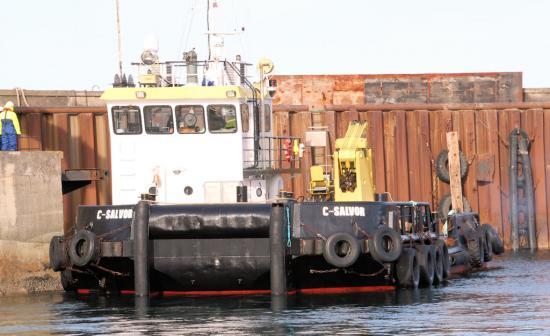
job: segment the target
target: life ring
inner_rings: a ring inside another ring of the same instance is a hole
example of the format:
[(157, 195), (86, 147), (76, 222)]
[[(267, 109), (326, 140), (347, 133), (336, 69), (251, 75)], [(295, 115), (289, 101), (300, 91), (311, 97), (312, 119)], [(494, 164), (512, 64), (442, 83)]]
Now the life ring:
[(75, 265), (80, 266), (84, 266), (93, 261), (97, 260), (100, 254), (100, 245), (94, 233), (90, 231), (86, 230), (82, 230), (77, 232), (73, 238), (69, 247), (69, 255), (71, 262)]
[(361, 248), (357, 239), (349, 233), (339, 232), (328, 237), (325, 243), (323, 251), (323, 255), (326, 262), (336, 267), (343, 268), (353, 265), (357, 260), (361, 252)]
[(417, 245), (416, 248), (417, 252), (420, 271), (420, 283), (425, 286), (429, 287), (433, 284), (435, 269), (435, 250), (433, 245)]
[[(438, 210), (439, 217), (443, 222), (447, 220), (448, 214), (449, 212), (452, 208), (452, 198), (450, 193), (443, 196), (443, 197), (440, 201), (439, 207)], [(471, 212), (472, 210), (471, 206), (468, 200), (463, 196), (462, 198), (463, 206), (463, 210), (466, 212)]]
[[(450, 183), (450, 178), (448, 164), (448, 149), (443, 149), (436, 158), (435, 163), (435, 172), (438, 178), (442, 181), (446, 183)], [(465, 156), (462, 151), (459, 151), (460, 171), (461, 178), (463, 179), (466, 177), (468, 170), (468, 163)]]
[(401, 236), (394, 230), (387, 226), (382, 226), (376, 230), (373, 236), (368, 240), (369, 246), (369, 251), (374, 259), (380, 262), (386, 263), (389, 262), (393, 262), (398, 259), (402, 252), (402, 243)]
[(403, 248), (402, 252), (397, 262), (396, 266), (396, 270), (395, 274), (397, 283), (400, 287), (417, 288), (419, 284), (419, 266), (418, 261), (417, 254), (415, 249), (407, 248)]
[(443, 279), (447, 279), (450, 275), (451, 271), (450, 266), (451, 268), (451, 261), (449, 255), (448, 248), (444, 240), (440, 239), (436, 239), (435, 244), (436, 248), (440, 248), (442, 252), (443, 277)]
[(64, 242), (64, 238), (61, 236), (53, 236), (50, 242), (49, 249), (49, 255), (50, 267), (55, 271), (61, 271), (65, 269), (68, 263), (68, 257)]

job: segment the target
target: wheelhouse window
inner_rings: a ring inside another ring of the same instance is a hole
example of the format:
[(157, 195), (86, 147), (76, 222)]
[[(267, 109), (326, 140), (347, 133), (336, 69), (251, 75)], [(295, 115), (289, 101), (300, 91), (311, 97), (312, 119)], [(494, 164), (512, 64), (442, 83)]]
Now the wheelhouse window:
[(146, 133), (151, 134), (172, 134), (174, 130), (173, 129), (173, 121), (172, 108), (167, 105), (161, 105), (157, 106), (146, 106), (143, 108), (144, 112), (144, 119), (145, 129)]
[(212, 133), (235, 133), (237, 130), (236, 114), (236, 110), (235, 106), (231, 105), (209, 105), (207, 109), (208, 125), (209, 131)]
[(204, 110), (203, 106), (199, 105), (179, 105), (175, 107), (176, 119), (178, 133), (183, 134), (190, 134), (205, 133), (205, 125)]
[(247, 133), (249, 130), (249, 108), (247, 104), (241, 104), (240, 106), (241, 110), (241, 114), (242, 130), (243, 133)]
[(113, 106), (112, 109), (113, 125), (113, 129), (115, 134), (141, 134), (142, 132), (141, 120), (140, 111), (139, 107), (135, 106)]
[(270, 105), (266, 104), (264, 106), (264, 132), (270, 132), (271, 130), (271, 109)]

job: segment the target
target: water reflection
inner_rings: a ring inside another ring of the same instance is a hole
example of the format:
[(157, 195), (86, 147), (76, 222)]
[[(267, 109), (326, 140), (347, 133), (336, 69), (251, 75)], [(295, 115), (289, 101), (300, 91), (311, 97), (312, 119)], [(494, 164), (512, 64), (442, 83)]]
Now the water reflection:
[(452, 279), (448, 285), (425, 289), (378, 293), (320, 296), (291, 296), (283, 300), (272, 301), (270, 296), (210, 298), (156, 298), (136, 300), (132, 297), (106, 297), (98, 296), (82, 297), (61, 293), (24, 297), (0, 298), (0, 334), (151, 334), (226, 335), (230, 334), (263, 335), (375, 334), (380, 335), (410, 334), (453, 335), (504, 334), (504, 333), (541, 335), (550, 330), (550, 253), (528, 254), (508, 255), (495, 261), (493, 268), (489, 271), (473, 274), (466, 278)]

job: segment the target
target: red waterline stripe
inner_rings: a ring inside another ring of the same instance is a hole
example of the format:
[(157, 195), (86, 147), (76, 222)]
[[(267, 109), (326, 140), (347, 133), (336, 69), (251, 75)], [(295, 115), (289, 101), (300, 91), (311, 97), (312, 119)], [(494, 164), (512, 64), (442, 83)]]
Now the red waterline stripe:
[[(287, 291), (287, 295), (295, 295), (296, 293), (314, 295), (319, 294), (342, 294), (353, 293), (386, 292), (395, 290), (395, 286), (364, 286), (360, 287), (345, 287), (323, 288), (310, 288)], [(165, 296), (226, 296), (251, 295), (262, 295), (271, 294), (271, 290), (227, 290), (223, 291), (171, 291), (151, 292), (150, 296), (156, 296), (160, 295)], [(126, 295), (135, 295), (135, 290), (121, 290), (119, 294)], [(78, 289), (76, 293), (83, 295), (87, 295), (90, 293), (90, 289)]]
[(220, 296), (243, 295), (258, 295), (269, 294), (272, 292), (269, 290), (227, 290), (225, 291), (164, 291), (161, 293), (165, 296), (209, 296), (207, 295), (214, 296)]
[(455, 275), (459, 275), (470, 272), (470, 270), (469, 266), (463, 265), (456, 265), (451, 268), (451, 274)]
[(346, 287), (324, 288), (314, 288), (300, 289), (297, 291), (301, 294), (337, 294), (358, 293), (381, 292), (394, 291), (396, 287), (394, 286), (363, 286), (361, 287)]

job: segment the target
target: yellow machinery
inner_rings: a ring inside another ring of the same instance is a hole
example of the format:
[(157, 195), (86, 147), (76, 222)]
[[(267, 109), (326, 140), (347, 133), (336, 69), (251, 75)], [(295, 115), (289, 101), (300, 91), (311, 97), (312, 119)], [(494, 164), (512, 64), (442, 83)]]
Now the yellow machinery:
[(329, 200), (331, 195), (331, 188), (330, 181), (323, 171), (323, 167), (318, 165), (314, 166), (311, 166), (310, 171), (310, 192), (313, 198), (317, 200)]
[[(373, 178), (372, 159), (372, 153), (371, 149), (367, 148), (367, 140), (364, 134), (367, 127), (367, 121), (354, 121), (349, 124), (345, 137), (336, 140), (335, 147), (335, 151), (333, 155), (334, 179), (334, 199), (336, 202), (351, 201), (374, 201), (375, 189)], [(330, 195), (330, 183), (324, 176), (322, 167), (318, 166), (311, 166), (311, 176), (310, 189), (314, 197), (324, 196), (328, 199)]]

